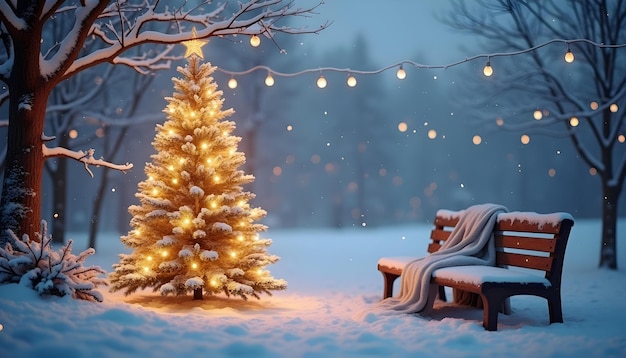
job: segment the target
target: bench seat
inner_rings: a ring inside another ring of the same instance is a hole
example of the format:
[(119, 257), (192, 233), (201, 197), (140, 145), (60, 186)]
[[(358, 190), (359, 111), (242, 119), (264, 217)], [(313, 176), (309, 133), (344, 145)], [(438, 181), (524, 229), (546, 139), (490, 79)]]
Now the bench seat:
[(461, 266), (449, 267), (438, 269), (433, 272), (433, 278), (439, 281), (447, 281), (470, 284), (479, 286), (487, 282), (491, 282), (496, 283), (500, 282), (519, 283), (539, 283), (544, 285), (549, 288), (552, 284), (544, 277), (533, 274), (505, 268), (490, 266)]

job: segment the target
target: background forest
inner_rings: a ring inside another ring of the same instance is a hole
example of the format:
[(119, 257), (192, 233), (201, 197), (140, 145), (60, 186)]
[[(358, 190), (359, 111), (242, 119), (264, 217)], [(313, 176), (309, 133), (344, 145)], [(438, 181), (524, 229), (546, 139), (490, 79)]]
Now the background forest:
[[(513, 118), (533, 118), (533, 112), (520, 112), (515, 108), (498, 108), (498, 114), (486, 119), (476, 113), (493, 111), (499, 104), (487, 102), (484, 95), (493, 86), (492, 79), (482, 76), (483, 63), (471, 62), (441, 71), (405, 67), (407, 79), (397, 80), (394, 69), (377, 75), (358, 76), (358, 85), (352, 89), (345, 85), (346, 73), (323, 73), (329, 84), (324, 90), (316, 87), (317, 74), (275, 78), (276, 82), (271, 88), (263, 83), (267, 73), (259, 71), (237, 78), (238, 87), (228, 88), (229, 73), (216, 72), (215, 77), (224, 93), (224, 108), (234, 108), (238, 134), (243, 138), (240, 147), (247, 159), (245, 170), (257, 178), (248, 190), (257, 194), (254, 204), (268, 211), (266, 222), (271, 227), (370, 227), (431, 220), (438, 208), (460, 209), (476, 203), (491, 202), (503, 204), (511, 210), (527, 210), (541, 212), (568, 211), (577, 218), (598, 217), (601, 212), (601, 192), (598, 177), (579, 159), (568, 138), (534, 134), (526, 145), (520, 141), (521, 132), (506, 131), (496, 125), (498, 120)], [(171, 90), (171, 80), (179, 63), (175, 62), (171, 69), (144, 77), (121, 65), (111, 70), (102, 65), (86, 73), (79, 83), (68, 84), (79, 98), (102, 88), (80, 107), (67, 105), (67, 90), (56, 89), (48, 105), (53, 108), (46, 124), (62, 144), (77, 149), (93, 148), (108, 160), (133, 162), (136, 166), (126, 174), (98, 169), (93, 179), (86, 175), (82, 166), (58, 157), (47, 161), (42, 214), (55, 230), (52, 237), (62, 241), (64, 224), (74, 231), (91, 231), (94, 242), (97, 231), (128, 231), (128, 206), (137, 202), (134, 196), (138, 182), (144, 179), (143, 164), (150, 160), (155, 125), (164, 121), (165, 98)], [(372, 70), (386, 66), (365, 35), (357, 34), (326, 46), (278, 34), (276, 40), (288, 53), (282, 54), (273, 42), (264, 38), (257, 49), (250, 46), (247, 38), (213, 39), (205, 48), (205, 60), (227, 71), (242, 71), (261, 64), (287, 73), (320, 66)], [(432, 54), (416, 46), (411, 60), (433, 64)], [(454, 59), (476, 54), (465, 47)], [(467, 87), (472, 87), (475, 98), (468, 95)], [(575, 75), (567, 85), (576, 86)], [(0, 136), (6, 135), (6, 128), (0, 127)], [(66, 111), (58, 104), (65, 101)], [(98, 113), (92, 108), (106, 108)]]

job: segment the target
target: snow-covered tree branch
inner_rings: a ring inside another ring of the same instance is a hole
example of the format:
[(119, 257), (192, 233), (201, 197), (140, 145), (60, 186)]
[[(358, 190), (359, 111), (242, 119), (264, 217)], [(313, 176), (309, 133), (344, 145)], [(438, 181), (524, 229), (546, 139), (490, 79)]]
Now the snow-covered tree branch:
[(126, 163), (122, 165), (110, 163), (102, 159), (95, 159), (94, 157), (95, 149), (90, 149), (85, 152), (81, 150), (77, 151), (70, 150), (62, 147), (57, 147), (49, 148), (43, 144), (42, 151), (45, 158), (56, 157), (64, 157), (76, 160), (84, 164), (85, 169), (91, 177), (94, 177), (93, 173), (89, 167), (91, 165), (106, 167), (124, 172), (133, 168), (133, 163)]

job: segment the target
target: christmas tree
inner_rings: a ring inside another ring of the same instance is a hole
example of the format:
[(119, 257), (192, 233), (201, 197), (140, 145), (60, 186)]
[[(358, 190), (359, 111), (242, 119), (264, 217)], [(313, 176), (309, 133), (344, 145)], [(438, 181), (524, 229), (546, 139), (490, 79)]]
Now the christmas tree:
[(268, 228), (257, 222), (267, 214), (263, 209), (250, 206), (249, 201), (255, 197), (253, 193), (244, 191), (242, 186), (253, 181), (254, 177), (237, 168), (246, 162), (244, 153), (236, 151), (240, 138), (233, 135), (235, 123), (226, 119), (235, 112), (231, 109), (222, 111), (222, 95), (212, 77), (215, 67), (200, 61), (198, 47), (187, 43), (188, 64), (177, 70), (184, 78), (173, 78), (175, 93), (165, 99), (169, 102), (164, 112), (169, 116), (165, 123), (156, 127), (157, 134), (152, 144), (157, 152), (145, 166), (147, 179), (139, 183), (137, 196), (141, 205), (130, 206), (132, 230), (120, 240), (134, 252), (122, 255), (109, 277), (112, 291), (124, 290), (127, 295), (139, 289), (150, 287), (162, 294), (184, 295), (192, 291), (195, 299), (201, 299), (204, 292), (208, 294), (224, 293), (247, 299), (249, 295), (259, 299), (259, 293), (285, 289), (287, 285), (286, 281), (273, 278), (265, 266), (276, 262), (280, 258), (268, 254), (266, 249), (271, 243), (270, 239), (261, 238), (259, 234)]

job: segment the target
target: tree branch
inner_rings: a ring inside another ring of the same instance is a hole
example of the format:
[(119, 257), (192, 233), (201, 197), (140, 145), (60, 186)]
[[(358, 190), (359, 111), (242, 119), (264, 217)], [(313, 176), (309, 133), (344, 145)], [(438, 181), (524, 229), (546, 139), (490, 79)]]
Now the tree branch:
[[(291, 3), (281, 6), (282, 0), (250, 0), (232, 13), (224, 17), (225, 5), (219, 5), (217, 9), (208, 13), (200, 12), (199, 7), (186, 11), (164, 9), (158, 10), (146, 3), (139, 5), (124, 4), (118, 12), (117, 7), (111, 5), (100, 14), (89, 30), (89, 34), (100, 40), (100, 48), (76, 58), (63, 74), (61, 80), (68, 78), (84, 69), (104, 62), (121, 63), (137, 69), (153, 68), (158, 62), (156, 56), (151, 64), (147, 57), (139, 60), (123, 56), (123, 52), (129, 48), (149, 43), (156, 44), (173, 45), (193, 38), (191, 29), (194, 25), (197, 29), (197, 38), (232, 35), (253, 35), (264, 34), (271, 37), (277, 32), (294, 34), (317, 33), (327, 27), (329, 22), (313, 29), (284, 27), (276, 24), (275, 19), (292, 16), (305, 16), (312, 13), (323, 1), (310, 8), (293, 8)], [(172, 24), (179, 24), (179, 31), (175, 33), (168, 33), (162, 29)], [(117, 17), (117, 21), (111, 21), (113, 17)], [(134, 16), (130, 19), (127, 14)]]
[(42, 150), (44, 158), (59, 157), (66, 157), (83, 163), (86, 170), (92, 178), (94, 177), (93, 172), (90, 170), (89, 165), (101, 166), (125, 172), (133, 167), (133, 163), (127, 163), (123, 165), (114, 164), (101, 159), (96, 159), (92, 156), (96, 153), (94, 149), (89, 149), (86, 153), (81, 150), (75, 151), (60, 147), (49, 148), (44, 144), (42, 144)]

